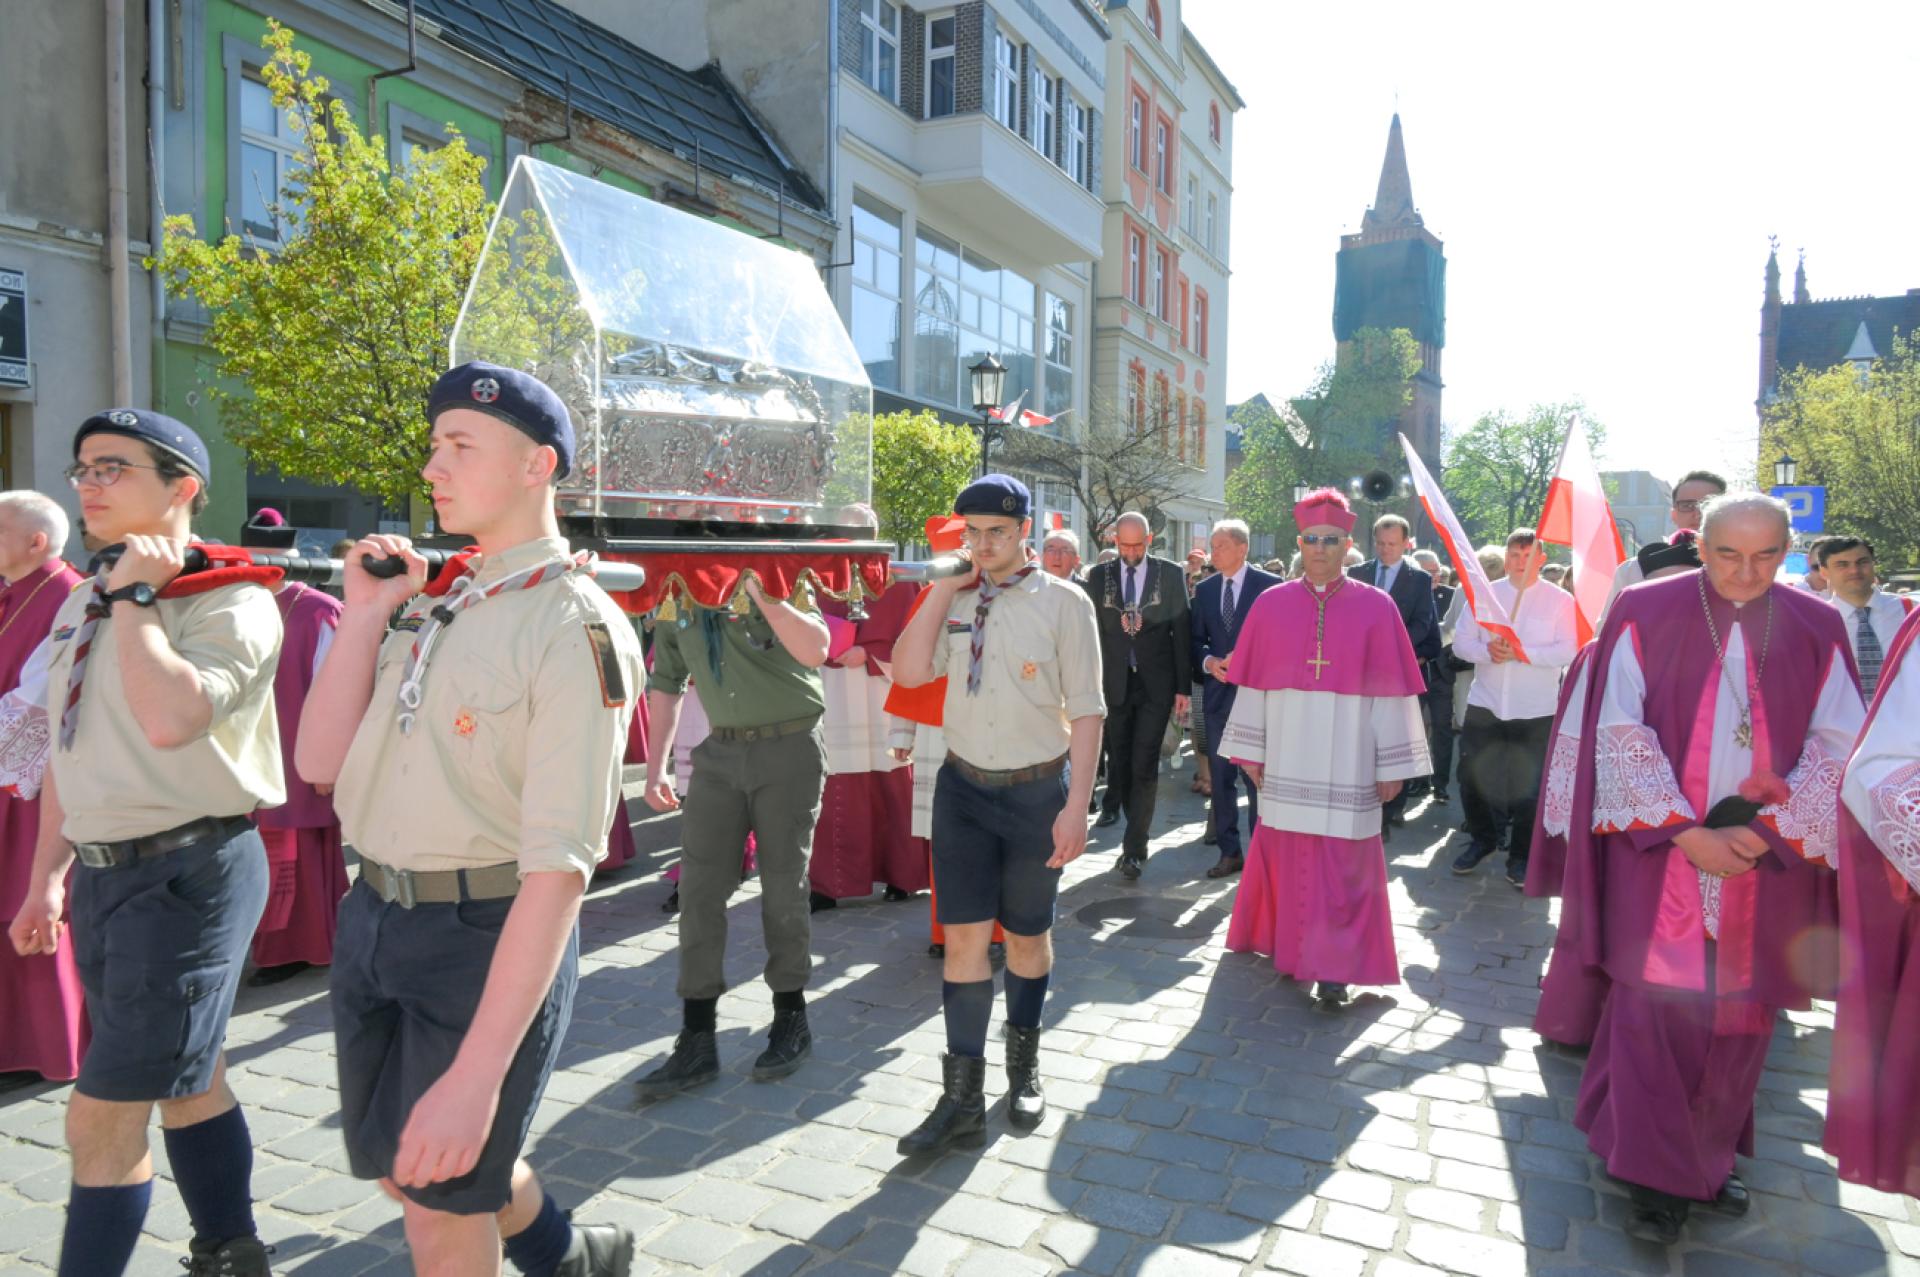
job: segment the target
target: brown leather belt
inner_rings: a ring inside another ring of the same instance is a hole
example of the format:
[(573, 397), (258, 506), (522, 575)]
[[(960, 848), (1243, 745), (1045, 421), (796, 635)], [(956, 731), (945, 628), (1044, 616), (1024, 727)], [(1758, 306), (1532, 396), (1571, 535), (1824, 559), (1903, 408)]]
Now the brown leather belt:
[(1069, 756), (1064, 754), (1053, 760), (1028, 767), (1008, 770), (992, 770), (976, 767), (949, 751), (945, 761), (969, 781), (984, 787), (1009, 787), (1057, 776), (1065, 769)]
[(731, 741), (750, 741), (779, 738), (808, 732), (820, 721), (819, 715), (806, 717), (763, 726), (723, 728), (713, 727), (710, 734), (719, 739)]
[(517, 895), (520, 883), (518, 864), (511, 862), (472, 869), (433, 871), (409, 871), (393, 869), (362, 857), (360, 864), (360, 879), (385, 901), (408, 909), (420, 904), (502, 899)]
[(84, 865), (97, 869), (118, 868), (216, 838), (225, 843), (253, 826), (251, 820), (245, 815), (226, 817), (203, 817), (168, 830), (137, 838), (118, 841), (74, 844), (75, 857)]

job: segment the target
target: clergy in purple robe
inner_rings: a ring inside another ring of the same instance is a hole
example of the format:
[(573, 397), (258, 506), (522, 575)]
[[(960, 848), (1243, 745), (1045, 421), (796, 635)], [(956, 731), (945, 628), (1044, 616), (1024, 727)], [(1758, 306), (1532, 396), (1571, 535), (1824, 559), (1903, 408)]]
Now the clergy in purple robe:
[[(24, 694), (0, 699), (0, 907), (10, 907), (28, 893), (41, 804), (37, 798), (51, 740), (51, 726), (45, 710), (45, 641), (59, 607), (82, 578), (59, 557), (68, 535), (68, 517), (57, 503), (37, 492), (0, 492), (0, 693), (16, 692), (36, 651), (41, 658)], [(83, 995), (71, 945), (62, 946), (50, 957), (21, 957), (7, 944), (0, 944), (0, 1087), (39, 1080), (66, 1081), (77, 1076), (87, 1034)]]
[(1405, 781), (1432, 771), (1420, 706), (1424, 682), (1392, 596), (1343, 574), (1354, 516), (1338, 491), (1311, 492), (1294, 510), (1305, 577), (1267, 590), (1249, 607), (1227, 676), (1238, 688), (1221, 749), (1251, 777), (1259, 793), (1260, 820), (1249, 847), (1226, 942), (1230, 950), (1270, 953), (1277, 970), (1298, 980), (1317, 982), (1316, 997), (1329, 1008), (1348, 1002), (1350, 984), (1399, 984), (1381, 829), (1382, 804), (1397, 795)]
[(1864, 716), (1844, 627), (1817, 599), (1772, 583), (1789, 543), (1788, 507), (1769, 496), (1739, 493), (1710, 501), (1703, 527), (1703, 569), (1627, 589), (1610, 610), (1590, 665), (1583, 720), (1593, 736), (1576, 769), (1564, 878), (1563, 941), (1610, 982), (1577, 1101), (1575, 1121), (1610, 1174), (1632, 1188), (1627, 1233), (1663, 1245), (1676, 1241), (1695, 1202), (1727, 1215), (1746, 1212), (1747, 1191), (1734, 1172), (1735, 1154), (1752, 1150), (1754, 1099), (1777, 1013), (1831, 994), (1836, 947), (1834, 861), (1840, 771)]
[(1920, 1197), (1920, 1091), (1913, 1082), (1920, 1069), (1920, 876), (1920, 657), (1911, 671), (1904, 667), (1920, 632), (1920, 612), (1909, 615), (1890, 644), (1868, 720), (1843, 777), (1840, 843), (1840, 915), (1847, 976), (1840, 989), (1831, 1058), (1825, 1148), (1837, 1159), (1840, 1178), (1885, 1191)]

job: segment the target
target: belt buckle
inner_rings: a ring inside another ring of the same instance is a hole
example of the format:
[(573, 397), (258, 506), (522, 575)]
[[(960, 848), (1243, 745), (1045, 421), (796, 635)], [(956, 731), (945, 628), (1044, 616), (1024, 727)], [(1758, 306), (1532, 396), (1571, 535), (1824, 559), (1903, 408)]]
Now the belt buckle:
[(388, 869), (393, 894), (392, 902), (406, 909), (412, 909), (417, 903), (416, 888), (414, 874), (410, 871)]

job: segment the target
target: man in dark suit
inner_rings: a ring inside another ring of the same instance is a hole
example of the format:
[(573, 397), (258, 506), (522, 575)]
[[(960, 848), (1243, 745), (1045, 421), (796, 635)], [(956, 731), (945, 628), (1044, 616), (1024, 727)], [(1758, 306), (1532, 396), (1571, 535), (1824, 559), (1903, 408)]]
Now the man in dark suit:
[[(1425, 667), (1439, 655), (1441, 643), (1431, 576), (1405, 557), (1412, 546), (1411, 524), (1401, 516), (1391, 513), (1380, 516), (1372, 526), (1376, 558), (1349, 569), (1349, 577), (1387, 591), (1396, 604), (1417, 660)], [(1383, 806), (1383, 833), (1404, 822), (1404, 810), (1410, 794), (1404, 786), (1398, 796)]]
[(1097, 565), (1084, 583), (1095, 605), (1102, 650), (1104, 691), (1108, 710), (1105, 729), (1108, 783), (1098, 826), (1113, 825), (1124, 808), (1127, 819), (1119, 868), (1127, 879), (1138, 879), (1146, 857), (1155, 806), (1161, 744), (1171, 713), (1186, 716), (1191, 685), (1188, 604), (1183, 571), (1177, 563), (1147, 554), (1151, 531), (1145, 516), (1128, 511), (1115, 524), (1116, 559)]
[(1258, 789), (1220, 749), (1221, 739), (1235, 700), (1236, 687), (1225, 680), (1243, 619), (1258, 595), (1282, 580), (1247, 563), (1249, 528), (1242, 520), (1224, 520), (1215, 524), (1210, 542), (1215, 572), (1198, 583), (1189, 612), (1193, 668), (1202, 672), (1203, 715), (1212, 774), (1211, 826), (1219, 851), (1219, 860), (1207, 873), (1213, 879), (1240, 872), (1244, 863), (1238, 816), (1237, 782), (1244, 779), (1249, 803), (1249, 832), (1258, 817)]
[(1450, 648), (1453, 629), (1452, 612), (1459, 587), (1443, 582), (1439, 558), (1433, 551), (1420, 549), (1411, 557), (1435, 582), (1433, 593), (1436, 614), (1439, 618), (1441, 650), (1434, 660), (1422, 662), (1428, 690), (1424, 699), (1428, 720), (1428, 739), (1435, 767), (1429, 783), (1436, 802), (1443, 804), (1449, 801), (1448, 786), (1451, 777), (1454, 751), (1453, 709), (1458, 666)]

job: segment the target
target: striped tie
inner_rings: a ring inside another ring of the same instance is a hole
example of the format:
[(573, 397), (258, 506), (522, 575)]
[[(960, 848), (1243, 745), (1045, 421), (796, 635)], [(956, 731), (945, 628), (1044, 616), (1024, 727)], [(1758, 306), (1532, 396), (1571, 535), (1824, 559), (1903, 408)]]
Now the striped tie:
[(86, 666), (99, 621), (109, 614), (111, 606), (104, 601), (108, 568), (103, 566), (93, 580), (93, 597), (87, 606), (74, 639), (74, 651), (60, 724), (60, 749), (70, 751), (75, 736)]
[(1858, 627), (1855, 649), (1864, 696), (1870, 701), (1875, 693), (1884, 655), (1879, 641), (1871, 626), (1869, 608), (1856, 608)]
[(967, 690), (969, 695), (978, 695), (982, 679), (985, 628), (991, 603), (1002, 593), (1011, 588), (1034, 571), (1038, 563), (1028, 563), (997, 587), (983, 574), (980, 579), (977, 602), (971, 637)]

